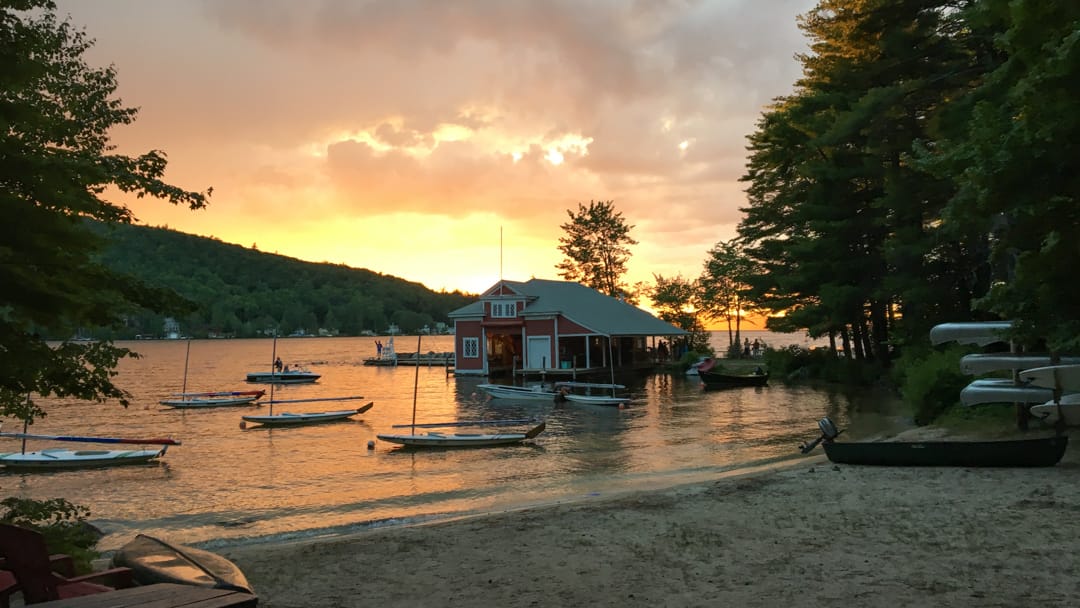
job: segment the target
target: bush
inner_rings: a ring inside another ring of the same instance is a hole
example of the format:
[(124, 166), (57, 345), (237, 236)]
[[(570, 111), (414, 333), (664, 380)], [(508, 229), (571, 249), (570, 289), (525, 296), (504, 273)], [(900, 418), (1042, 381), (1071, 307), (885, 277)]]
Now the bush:
[(829, 349), (821, 348), (809, 350), (796, 345), (792, 345), (781, 349), (766, 349), (762, 358), (773, 377), (789, 380), (810, 379), (864, 386), (872, 384), (880, 380), (884, 374), (883, 368), (877, 362), (852, 360), (838, 356)]
[(958, 402), (961, 391), (971, 380), (960, 372), (959, 360), (967, 349), (955, 347), (945, 350), (925, 351), (905, 356), (898, 360), (894, 374), (900, 388), (903, 399), (911, 408), (915, 423), (919, 425), (925, 425), (931, 423), (947, 409)]
[(101, 555), (94, 549), (101, 534), (86, 521), (90, 513), (87, 507), (73, 504), (62, 498), (46, 500), (38, 500), (9, 497), (0, 502), (0, 522), (11, 524), (38, 531), (43, 535), (50, 552), (70, 555), (73, 558), (77, 572), (86, 573), (92, 571), (92, 561)]

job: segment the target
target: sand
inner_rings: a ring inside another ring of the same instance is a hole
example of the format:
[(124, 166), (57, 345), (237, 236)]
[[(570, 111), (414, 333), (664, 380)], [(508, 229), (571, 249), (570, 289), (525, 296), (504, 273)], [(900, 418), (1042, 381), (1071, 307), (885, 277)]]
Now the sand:
[(378, 529), (334, 540), (236, 548), (222, 551), (243, 569), (260, 596), (260, 606), (271, 608), (356, 606), (387, 607), (461, 606), (508, 607), (559, 606), (588, 607), (777, 606), (1080, 606), (1080, 576), (1076, 575), (1080, 540), (1080, 445), (1073, 444), (1058, 467), (1034, 469), (896, 468), (834, 465), (819, 455), (786, 467), (678, 487), (486, 515), (436, 524)]

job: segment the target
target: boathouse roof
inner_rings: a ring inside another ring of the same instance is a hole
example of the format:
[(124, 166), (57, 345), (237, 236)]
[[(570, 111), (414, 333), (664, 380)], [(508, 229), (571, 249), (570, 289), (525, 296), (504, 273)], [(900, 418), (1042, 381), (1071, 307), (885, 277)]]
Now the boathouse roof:
[(520, 296), (526, 298), (526, 306), (520, 313), (524, 318), (560, 315), (599, 334), (619, 336), (665, 336), (686, 335), (686, 331), (655, 317), (644, 310), (575, 282), (535, 279), (524, 282), (504, 280), (485, 291), (479, 300), (449, 313), (450, 318), (483, 317), (485, 301), (505, 299), (509, 296)]

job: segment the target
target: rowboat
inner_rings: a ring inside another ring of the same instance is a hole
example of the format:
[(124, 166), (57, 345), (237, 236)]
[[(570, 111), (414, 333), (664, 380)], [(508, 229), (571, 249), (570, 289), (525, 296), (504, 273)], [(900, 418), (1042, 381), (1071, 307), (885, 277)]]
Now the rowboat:
[(520, 386), (497, 384), (480, 384), (476, 387), (481, 391), (493, 398), (545, 401), (552, 401), (558, 396), (558, 392), (552, 388), (541, 385)]
[(319, 379), (321, 375), (317, 373), (302, 369), (295, 369), (291, 370), (262, 372), (250, 372), (246, 374), (246, 381), (250, 383), (277, 384), (291, 384), (312, 383)]
[[(244, 423), (249, 422), (266, 426), (295, 426), (342, 420), (364, 413), (373, 407), (372, 401), (359, 408), (330, 411), (300, 413), (284, 412), (276, 414), (258, 415), (245, 415), (241, 417)], [(361, 396), (336, 398), (279, 401), (275, 403), (296, 403), (318, 401), (357, 399), (362, 399)]]
[(1036, 467), (1053, 466), (1061, 460), (1067, 447), (1068, 437), (1064, 435), (1009, 440), (979, 441), (867, 441), (838, 442), (834, 440), (840, 433), (828, 417), (818, 422), (823, 435), (818, 439), (801, 447), (802, 454), (810, 453), (818, 443), (822, 443), (827, 456), (834, 463), (845, 464), (891, 466), (950, 466), (973, 467)]
[(970, 406), (991, 403), (1023, 403), (1032, 404), (1041, 403), (1053, 399), (1053, 390), (1046, 388), (1023, 384), (1018, 384), (1009, 379), (979, 379), (972, 382), (962, 389), (960, 396), (960, 400), (963, 405)]
[[(520, 443), (534, 438), (545, 430), (547, 424), (543, 420), (525, 432), (493, 433), (448, 433), (433, 431), (422, 433), (395, 434), (391, 433), (377, 434), (378, 439), (384, 441), (409, 447), (439, 447), (443, 448), (486, 447), (508, 445)], [(414, 426), (420, 428), (429, 428), (433, 426), (467, 426), (469, 422), (456, 422), (452, 423), (432, 423)], [(476, 421), (476, 424), (490, 425), (493, 421)], [(395, 425), (399, 427), (413, 425)]]
[[(180, 441), (167, 438), (143, 439), (79, 436), (43, 435), (23, 433), (0, 433), (0, 437), (23, 439), (23, 448), (20, 452), (0, 453), (0, 465), (10, 469), (30, 470), (53, 469), (78, 469), (133, 464), (145, 464), (164, 456), (169, 445), (180, 445)], [(36, 451), (25, 451), (25, 443), (26, 439), (36, 439), (67, 442), (118, 444), (159, 445), (157, 449), (107, 450), (73, 450), (61, 448), (49, 448)]]
[(255, 593), (243, 573), (234, 563), (217, 554), (197, 548), (172, 543), (139, 533), (134, 539), (125, 544), (113, 554), (111, 562), (113, 567), (124, 567), (132, 569), (134, 580), (141, 585), (161, 583), (174, 583)]
[(1011, 321), (992, 321), (990, 322), (961, 322), (945, 323), (934, 326), (930, 332), (930, 339), (932, 344), (936, 345), (948, 342), (956, 342), (960, 344), (970, 344), (984, 346), (995, 343), (1008, 341), (1004, 334), (1012, 327)]
[(250, 405), (254, 405), (257, 400), (267, 394), (263, 389), (254, 391), (209, 392), (197, 393), (178, 393), (170, 396), (177, 398), (165, 399), (158, 402), (162, 405), (174, 408), (190, 408), (188, 409)]
[(702, 382), (705, 388), (729, 388), (759, 386), (764, 386), (768, 384), (769, 374), (765, 373), (739, 374), (729, 374), (700, 369), (698, 375)]

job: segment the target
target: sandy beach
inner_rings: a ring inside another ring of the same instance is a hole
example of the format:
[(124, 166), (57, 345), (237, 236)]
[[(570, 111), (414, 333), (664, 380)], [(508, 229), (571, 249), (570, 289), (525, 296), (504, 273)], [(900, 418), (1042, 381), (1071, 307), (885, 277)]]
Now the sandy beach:
[(821, 453), (796, 463), (694, 484), (408, 527), (384, 528), (332, 540), (237, 548), (222, 552), (242, 568), (260, 596), (260, 606), (271, 608), (355, 606), (613, 606), (1080, 606), (1080, 576), (1075, 574), (1080, 545), (1080, 447), (1073, 445), (1057, 467), (1032, 469), (898, 468), (833, 465)]

